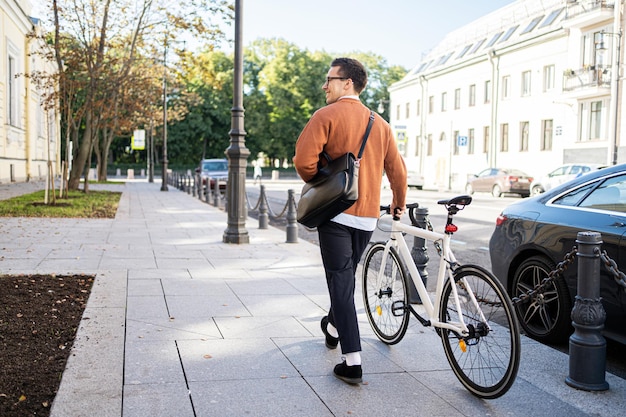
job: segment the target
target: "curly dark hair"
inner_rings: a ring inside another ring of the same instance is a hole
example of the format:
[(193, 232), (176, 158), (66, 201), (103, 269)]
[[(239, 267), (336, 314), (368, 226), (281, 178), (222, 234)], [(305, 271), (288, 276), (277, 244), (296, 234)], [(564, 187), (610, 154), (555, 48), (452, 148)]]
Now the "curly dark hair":
[(344, 57), (334, 59), (331, 63), (331, 67), (340, 66), (340, 75), (351, 79), (354, 85), (355, 92), (356, 91), (358, 95), (365, 87), (367, 83), (367, 72), (362, 63), (355, 59)]

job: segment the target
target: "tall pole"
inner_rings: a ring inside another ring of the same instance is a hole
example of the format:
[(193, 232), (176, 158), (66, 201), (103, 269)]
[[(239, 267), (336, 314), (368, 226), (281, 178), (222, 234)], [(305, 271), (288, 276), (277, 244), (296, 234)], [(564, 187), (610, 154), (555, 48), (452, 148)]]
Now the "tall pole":
[(614, 5), (614, 14), (612, 35), (615, 41), (611, 43), (617, 45), (611, 48), (612, 59), (611, 64), (611, 98), (609, 110), (609, 127), (608, 137), (609, 141), (608, 160), (608, 165), (616, 165), (618, 157), (618, 131), (619, 109), (618, 100), (620, 76), (620, 58), (622, 37), (621, 22), (621, 0)]
[(167, 175), (167, 166), (168, 162), (167, 157), (167, 39), (166, 37), (164, 47), (164, 53), (163, 76), (163, 150), (162, 173), (162, 182), (160, 190), (163, 191), (168, 191), (167, 180), (168, 180)]
[(245, 144), (243, 96), (243, 63), (242, 40), (242, 20), (243, 0), (235, 0), (235, 49), (234, 72), (233, 103), (231, 114), (230, 146), (225, 152), (229, 162), (229, 169), (227, 191), (228, 224), (223, 236), (223, 243), (249, 243), (249, 236), (245, 226), (247, 211), (245, 195), (245, 183), (247, 159), (250, 153)]

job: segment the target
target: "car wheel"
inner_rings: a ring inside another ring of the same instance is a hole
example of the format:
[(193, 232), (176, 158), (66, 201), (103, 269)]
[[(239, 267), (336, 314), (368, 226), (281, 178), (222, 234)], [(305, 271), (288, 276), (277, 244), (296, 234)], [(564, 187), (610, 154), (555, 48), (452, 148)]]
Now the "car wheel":
[(538, 186), (534, 186), (531, 191), (531, 195), (536, 196), (534, 195), (538, 195), (544, 192), (543, 188), (537, 185)]
[(502, 196), (502, 192), (500, 186), (496, 184), (496, 185), (493, 186), (492, 191), (492, 195), (495, 197), (500, 197)]
[[(515, 305), (519, 320), (527, 335), (542, 342), (553, 343), (563, 342), (571, 332), (571, 299), (566, 285), (562, 276), (556, 276), (552, 282), (544, 286), (542, 290), (524, 300), (520, 301)], [(533, 256), (522, 262), (515, 272), (512, 289), (512, 297), (518, 297), (531, 291), (544, 280), (555, 267), (555, 263), (543, 256)]]
[(465, 190), (466, 192), (466, 194), (471, 195), (474, 193), (474, 190), (471, 184), (466, 184)]

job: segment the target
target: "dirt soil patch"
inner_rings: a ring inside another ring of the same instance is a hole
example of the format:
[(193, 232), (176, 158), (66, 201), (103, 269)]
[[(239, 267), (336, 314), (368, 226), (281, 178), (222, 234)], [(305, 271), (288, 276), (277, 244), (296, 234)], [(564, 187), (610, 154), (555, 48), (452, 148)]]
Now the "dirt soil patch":
[(94, 277), (85, 275), (0, 275), (0, 356), (1, 360), (0, 393), (0, 416), (6, 417), (39, 416), (49, 416), (52, 403), (58, 390), (66, 363), (94, 281)]

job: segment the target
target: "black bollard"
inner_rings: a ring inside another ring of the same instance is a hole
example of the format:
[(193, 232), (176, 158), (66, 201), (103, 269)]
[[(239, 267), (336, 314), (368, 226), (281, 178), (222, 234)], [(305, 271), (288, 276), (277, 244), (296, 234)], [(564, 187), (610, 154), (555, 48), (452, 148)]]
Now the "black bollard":
[[(414, 237), (414, 242), (411, 251), (411, 255), (421, 277), (424, 286), (426, 286), (428, 274), (426, 268), (429, 258), (425, 244), (425, 239), (416, 237)], [(410, 212), (412, 225), (425, 229), (427, 228), (428, 209), (419, 207), (416, 208), (414, 213)], [(413, 304), (421, 304), (422, 302), (415, 286), (412, 280), (409, 280), (409, 301)]]
[(569, 376), (565, 379), (568, 385), (578, 389), (589, 391), (598, 391), (607, 390), (609, 386), (605, 379), (606, 361), (606, 341), (601, 333), (606, 317), (606, 313), (601, 303), (600, 290), (600, 247), (602, 243), (600, 232), (578, 232), (576, 241), (578, 248), (577, 254), (578, 266), (577, 294), (575, 298), (575, 303), (571, 313), (572, 323), (575, 330), (569, 340)]
[(268, 218), (269, 220), (268, 212), (268, 208), (265, 191), (265, 186), (260, 184), (260, 194), (259, 199), (260, 197), (259, 210), (259, 229), (268, 229)]
[(288, 191), (288, 207), (286, 215), (287, 222), (286, 231), (286, 243), (298, 243), (298, 230), (296, 208), (294, 190), (290, 189)]

